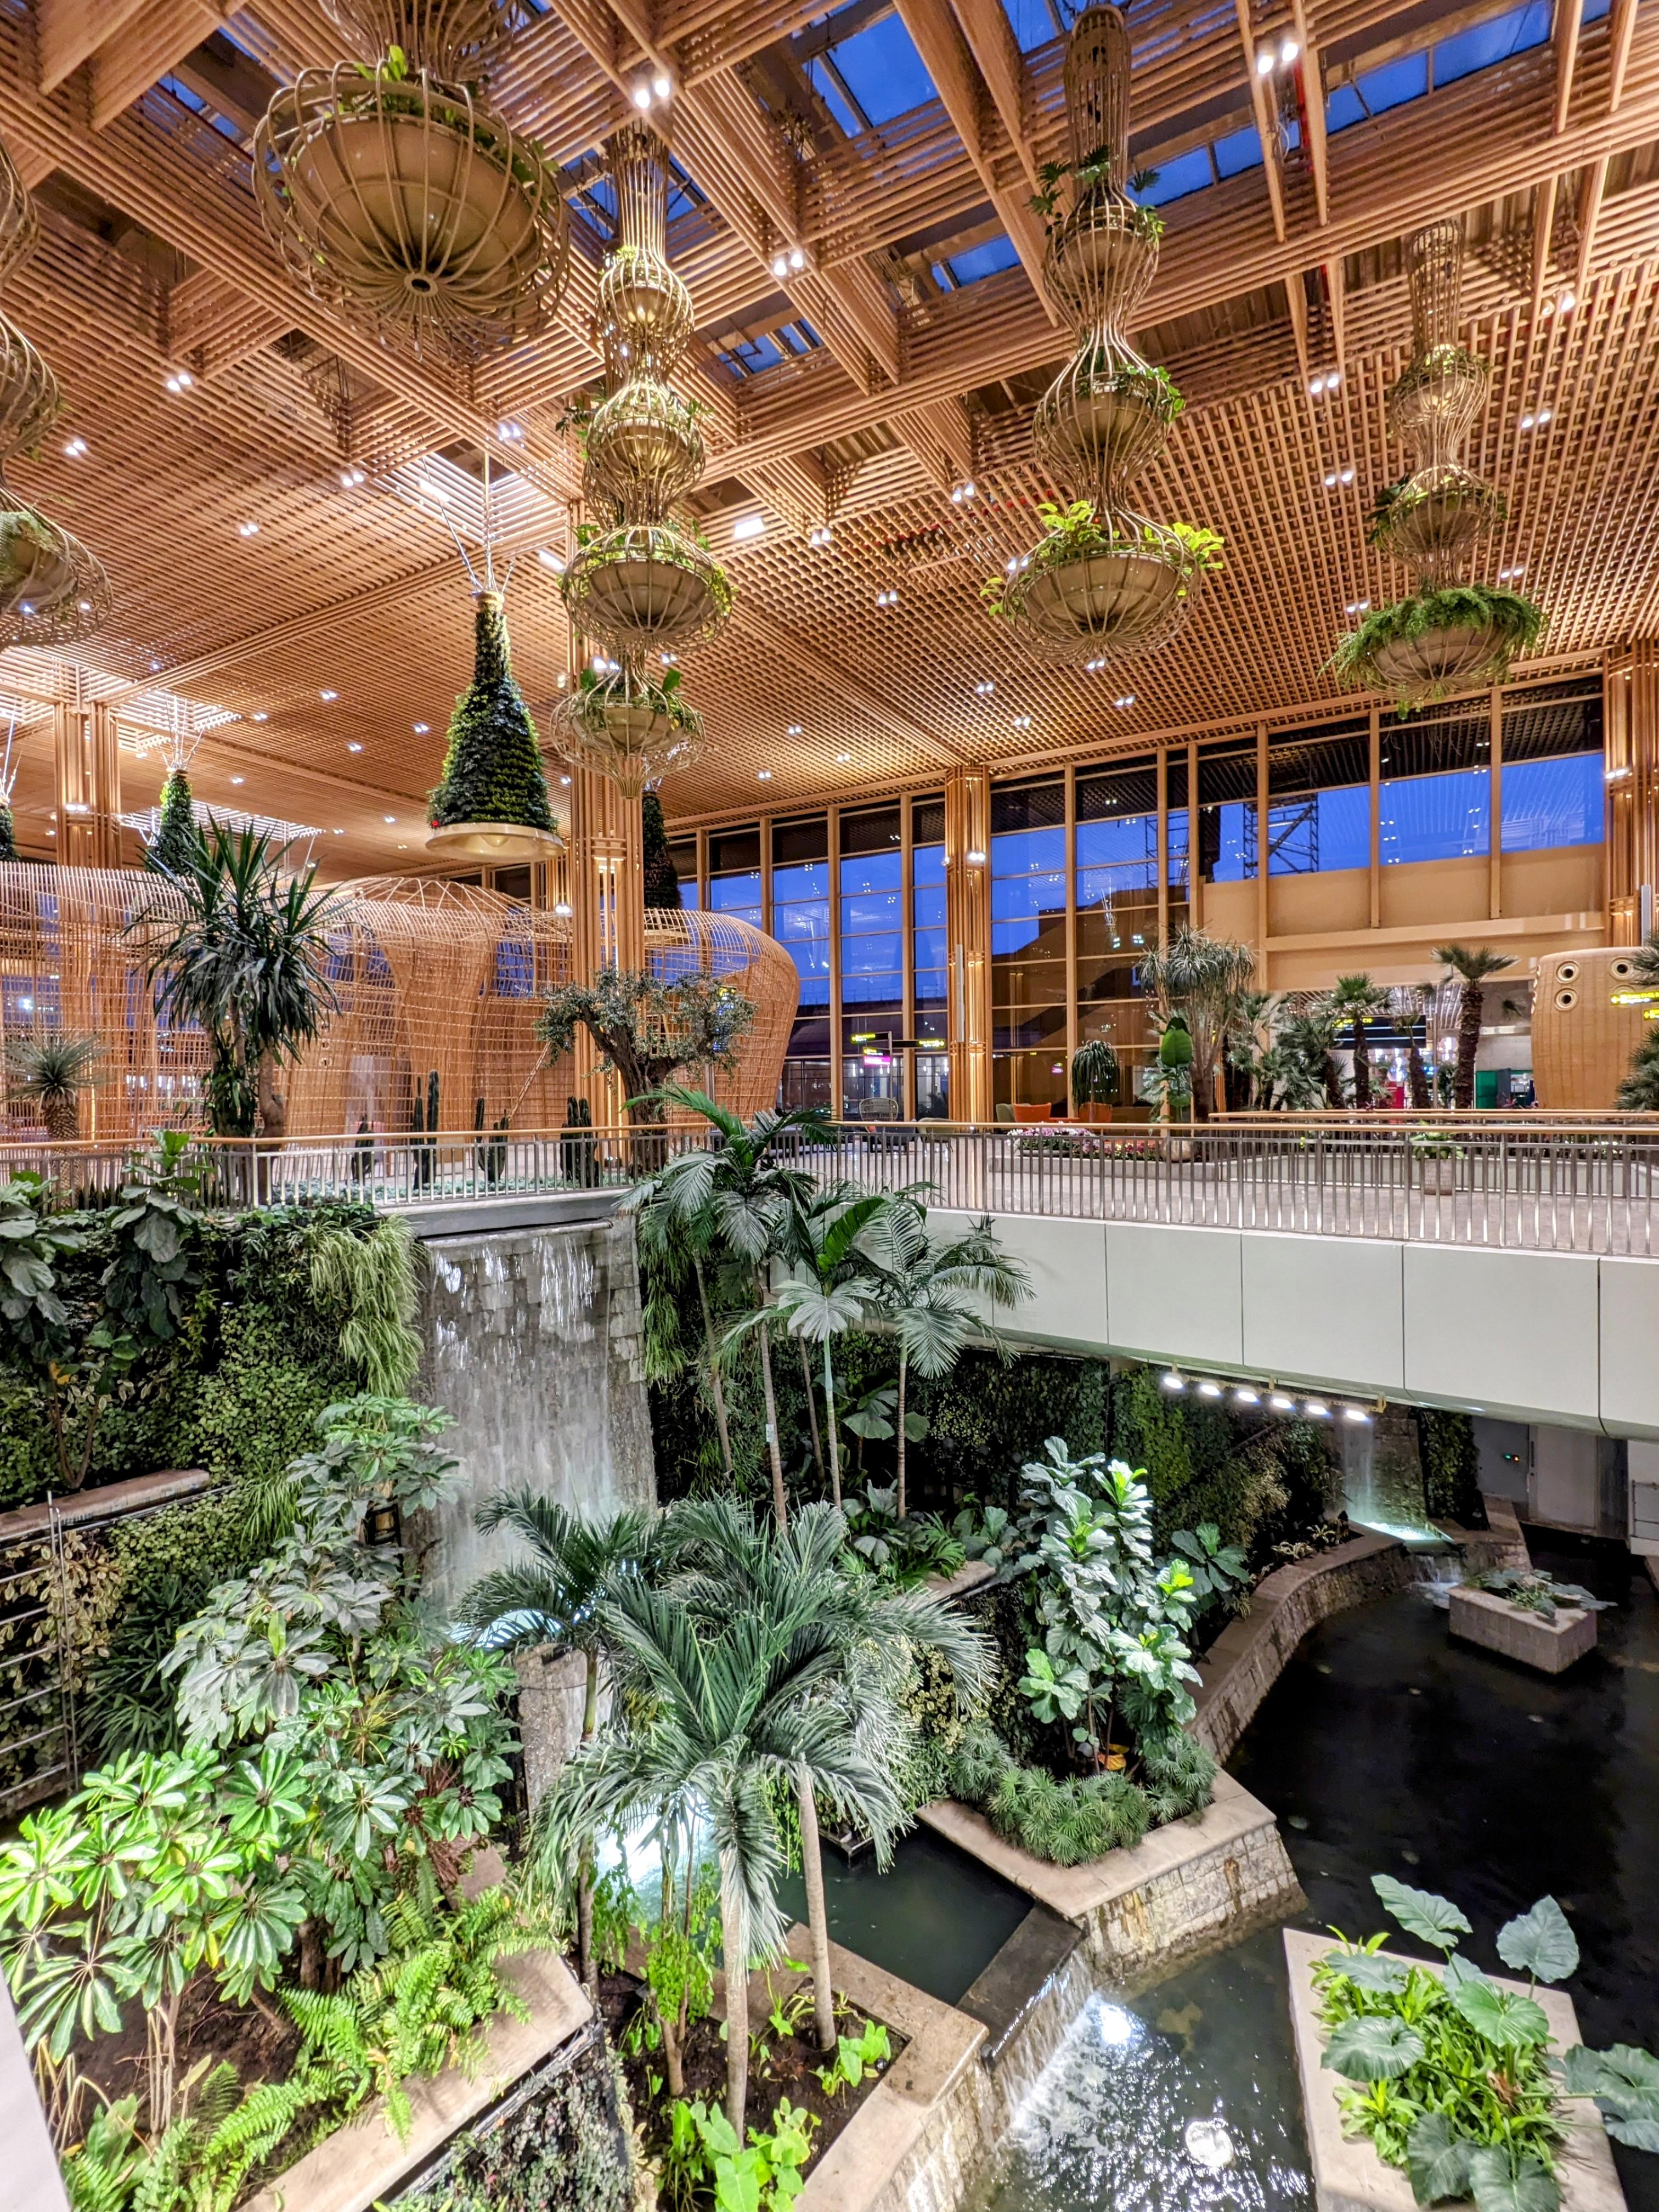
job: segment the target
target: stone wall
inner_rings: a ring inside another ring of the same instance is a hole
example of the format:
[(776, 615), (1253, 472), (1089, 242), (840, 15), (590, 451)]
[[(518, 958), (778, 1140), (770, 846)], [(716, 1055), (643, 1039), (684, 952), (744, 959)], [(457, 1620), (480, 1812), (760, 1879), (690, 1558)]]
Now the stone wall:
[(468, 1478), (464, 1493), (441, 1513), (426, 1573), (440, 1601), (454, 1601), (477, 1575), (502, 1562), (513, 1548), (509, 1540), (477, 1532), (474, 1507), (503, 1488), (527, 1484), (584, 1515), (599, 1515), (653, 1503), (654, 1482), (633, 1228), (627, 1218), (602, 1217), (430, 1237), (422, 1325), (427, 1349), (417, 1388), (456, 1419), (449, 1441)]

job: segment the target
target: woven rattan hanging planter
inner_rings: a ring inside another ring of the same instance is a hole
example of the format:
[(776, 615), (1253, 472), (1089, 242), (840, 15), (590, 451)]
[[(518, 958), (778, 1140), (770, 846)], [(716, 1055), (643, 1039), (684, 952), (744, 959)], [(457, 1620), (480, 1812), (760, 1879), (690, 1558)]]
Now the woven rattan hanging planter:
[(363, 54), (375, 56), (401, 52), (410, 67), (429, 70), (442, 79), (472, 82), (510, 33), (515, 11), (514, 0), (321, 0), (325, 12)]
[(635, 665), (605, 676), (585, 671), (576, 690), (562, 702), (554, 720), (553, 742), (556, 750), (573, 764), (597, 770), (610, 778), (627, 799), (635, 799), (665, 776), (690, 765), (702, 751), (702, 718), (680, 699), (678, 669), (666, 671), (659, 684), (648, 682)]
[(352, 64), (306, 71), (276, 94), (255, 137), (253, 177), (263, 219), (292, 271), (313, 294), (374, 320), (404, 325), (422, 341), (437, 340), (464, 353), (509, 345), (536, 333), (558, 303), (568, 268), (568, 222), (556, 171), (467, 88), (449, 86), (424, 71), (404, 75), (386, 62), (368, 75)]
[(1418, 589), (1412, 596), (1380, 607), (1339, 640), (1332, 666), (1352, 682), (1391, 695), (1401, 712), (1453, 693), (1504, 681), (1515, 658), (1536, 645), (1546, 622), (1542, 610), (1512, 591), (1468, 581), (1470, 562), (1481, 541), (1504, 520), (1504, 503), (1494, 489), (1464, 465), (1461, 450), (1487, 398), (1487, 364), (1462, 344), (1459, 333), (1463, 240), (1461, 222), (1442, 222), (1427, 226), (1407, 240), (1406, 256), (1413, 319), (1413, 357), (1387, 397), (1389, 430), (1416, 459), (1415, 468), (1378, 497), (1370, 540), (1414, 572)]
[(477, 592), (475, 670), (472, 683), (458, 699), (450, 726), (442, 781), (432, 795), (428, 851), (449, 859), (481, 859), (500, 863), (550, 859), (563, 848), (551, 808), (536, 732), (512, 670), (501, 592), (487, 585)]
[(626, 523), (592, 537), (579, 550), (562, 578), (563, 597), (573, 620), (584, 635), (619, 654), (645, 647), (684, 648), (708, 641), (723, 623), (732, 604), (732, 588), (723, 569), (690, 534), (672, 524)]
[(35, 452), (58, 417), (62, 397), (54, 374), (26, 335), (0, 316), (0, 454)]
[[(1162, 452), (1181, 398), (1169, 379), (1134, 351), (1127, 325), (1150, 289), (1157, 267), (1162, 219), (1127, 193), (1130, 40), (1121, 8), (1100, 3), (1079, 15), (1068, 38), (1065, 70), (1071, 162), (1045, 173), (1054, 181), (1037, 204), (1051, 219), (1044, 281), (1052, 301), (1073, 324), (1075, 352), (1035, 409), (1031, 437), (1037, 460), (1080, 496), (1040, 509), (1048, 535), (983, 588), (992, 612), (1036, 638), (1046, 653), (1070, 659), (1146, 651), (1169, 641), (1187, 617), (1205, 573), (1219, 565), (1220, 540), (1213, 532), (1146, 520), (1128, 504), (1133, 483)], [(1062, 217), (1055, 213), (1060, 179), (1068, 178), (1073, 205)]]

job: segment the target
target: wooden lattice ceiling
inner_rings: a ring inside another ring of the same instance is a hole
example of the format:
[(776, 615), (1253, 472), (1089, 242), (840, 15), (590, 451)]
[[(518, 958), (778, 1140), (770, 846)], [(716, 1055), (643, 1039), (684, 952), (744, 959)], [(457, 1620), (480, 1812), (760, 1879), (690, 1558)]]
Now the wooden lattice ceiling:
[[(689, 393), (713, 405), (702, 523), (742, 594), (731, 628), (686, 671), (715, 742), (665, 800), (682, 817), (930, 781), (964, 758), (1012, 764), (1310, 706), (1330, 691), (1322, 668), (1346, 611), (1403, 588), (1364, 539), (1371, 497), (1400, 471), (1381, 406), (1407, 334), (1400, 240), (1426, 217), (1462, 212), (1473, 250), (1464, 303), (1494, 387), (1468, 459), (1507, 498), (1510, 520), (1486, 559), (1551, 608), (1548, 661), (1575, 665), (1659, 617), (1659, 15), (1620, 0), (1591, 21), (1559, 0), (1549, 40), (1328, 137), (1316, 96), (1504, 11), (1382, 0), (1150, 0), (1134, 8), (1133, 154), (1154, 165), (1256, 123), (1268, 160), (1172, 204), (1143, 349), (1170, 368), (1188, 399), (1146, 505), (1223, 531), (1228, 568), (1172, 648), (1091, 676), (1036, 667), (979, 611), (978, 583), (1034, 533), (1029, 405), (1067, 346), (1031, 281), (1042, 242), (1026, 198), (1061, 135), (1059, 40), (1021, 48), (1000, 0), (897, 0), (897, 15), (937, 94), (884, 126), (845, 135), (805, 71), (827, 43), (890, 12), (863, 0), (825, 27), (821, 0), (529, 0), (492, 96), (571, 173), (578, 264), (556, 330), (468, 375), (349, 325), (289, 286), (255, 216), (246, 143), (274, 83), (344, 50), (319, 0), (264, 0), (233, 13), (203, 0), (36, 0), (0, 8), (0, 132), (41, 198), (44, 242), (3, 302), (54, 364), (68, 398), (63, 429), (15, 482), (99, 550), (116, 586), (115, 618), (83, 656), (101, 674), (225, 709), (195, 765), (202, 795), (343, 833), (326, 848), (339, 872), (410, 865), (471, 638), (465, 581), (431, 487), (464, 536), (477, 529), (483, 454), (509, 476), (496, 524), (521, 556), (508, 607), (520, 678), (533, 705), (555, 696), (568, 647), (549, 556), (566, 550), (580, 461), (560, 418), (598, 366), (588, 324), (603, 238), (590, 217), (598, 149), (652, 75), (673, 81), (666, 126), (684, 179), (669, 240), (698, 314)], [(18, 795), (24, 842), (38, 849), (51, 801), (50, 745), (30, 735)], [(822, 343), (744, 378), (729, 356), (804, 319)], [(953, 289), (935, 269), (1006, 235), (1014, 265)], [(149, 804), (161, 774), (155, 758), (126, 763), (125, 805)], [(1290, 39), (1297, 60), (1263, 76), (1255, 58)], [(772, 263), (799, 245), (807, 266), (779, 283)], [(733, 542), (733, 522), (759, 512), (765, 534)]]

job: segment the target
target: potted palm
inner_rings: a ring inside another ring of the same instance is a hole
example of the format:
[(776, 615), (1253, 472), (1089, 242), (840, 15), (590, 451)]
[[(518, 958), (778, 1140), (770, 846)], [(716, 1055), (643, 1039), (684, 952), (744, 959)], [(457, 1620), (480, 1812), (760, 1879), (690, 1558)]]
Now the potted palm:
[(1088, 1123), (1110, 1123), (1121, 1083), (1121, 1066), (1115, 1049), (1107, 1039), (1102, 1037), (1084, 1042), (1073, 1054), (1071, 1065), (1071, 1090), (1073, 1104), (1078, 1118)]

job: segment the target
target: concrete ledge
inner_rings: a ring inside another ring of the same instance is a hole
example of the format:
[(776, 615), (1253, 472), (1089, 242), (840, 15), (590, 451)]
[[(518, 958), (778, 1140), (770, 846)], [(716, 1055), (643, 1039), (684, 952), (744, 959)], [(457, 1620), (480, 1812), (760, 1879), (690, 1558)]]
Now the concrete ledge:
[(60, 1525), (73, 1525), (94, 1519), (122, 1516), (197, 1496), (209, 1488), (213, 1479), (205, 1468), (161, 1471), (53, 1497), (50, 1505), (45, 1501), (0, 1516), (0, 1542), (9, 1542), (46, 1531), (54, 1513)]
[(535, 1951), (504, 1960), (499, 1972), (532, 2009), (528, 2022), (499, 2014), (488, 2029), (485, 2061), (471, 2077), (456, 2067), (407, 2085), (414, 2119), (407, 2144), (401, 2144), (386, 2123), (383, 2101), (376, 2099), (246, 2203), (243, 2212), (368, 2212), (434, 2155), (442, 2144), (499, 2100), (519, 2080), (585, 2026), (592, 2013), (590, 2001), (556, 1952)]
[(958, 2002), (958, 2009), (983, 2024), (988, 2038), (981, 2054), (982, 2063), (993, 2069), (1018, 2039), (1051, 1981), (1073, 1954), (1083, 1939), (1078, 1925), (1035, 1902), (1024, 1919)]
[(523, 1194), (473, 1199), (418, 1201), (383, 1209), (404, 1215), (418, 1241), (428, 1242), (451, 1236), (578, 1223), (608, 1218), (628, 1194), (626, 1186), (610, 1186), (593, 1189)]
[(1506, 1498), (1482, 1492), (1482, 1499), (1488, 1523), (1491, 1558), (1483, 1563), (1497, 1568), (1528, 1569), (1531, 1563), (1526, 1539), (1514, 1502)]
[(1081, 1930), (1091, 1961), (1102, 1976), (1124, 1988), (1154, 1978), (1181, 1961), (1232, 1942), (1300, 1904), (1301, 1893), (1272, 1814), (1225, 1772), (1218, 1774), (1213, 1802), (1200, 1814), (1155, 1830), (1138, 1845), (1073, 1869), (1054, 1866), (1001, 1839), (981, 1814), (946, 1800), (922, 1808), (919, 1817), (934, 1830)]
[(1559, 1607), (1553, 1620), (1527, 1608), (1515, 1607), (1498, 1594), (1459, 1587), (1449, 1593), (1449, 1617), (1450, 1634), (1540, 1672), (1559, 1674), (1594, 1649), (1597, 1641), (1597, 1615), (1583, 1607)]
[[(1365, 2137), (1344, 2136), (1337, 2098), (1343, 2080), (1321, 2063), (1328, 2034), (1319, 2020), (1311, 1971), (1314, 1961), (1335, 1947), (1331, 1938), (1287, 1929), (1284, 1936), (1292, 2017), (1318, 2212), (1417, 2212), (1413, 2194), (1407, 2173), (1382, 2161)], [(1567, 2133), (1557, 2155), (1565, 2212), (1623, 2212), (1624, 2200), (1604, 2127), (1592, 2100), (1581, 2097), (1563, 2101)], [(1540, 1987), (1530, 1992), (1547, 2012), (1556, 2050), (1565, 2050), (1582, 2041), (1571, 2000), (1560, 1991)], [(1526, 1994), (1526, 1984), (1496, 1977), (1501, 1988)], [(1407, 1962), (1437, 1974), (1439, 1968), (1413, 1959)]]
[[(970, 2122), (977, 2106), (976, 2057), (987, 2037), (983, 2025), (832, 1942), (830, 1948), (833, 1984), (856, 2006), (906, 2036), (906, 2046), (869, 2098), (811, 2170), (797, 2203), (798, 2212), (877, 2212), (877, 2207), (903, 2203), (911, 2178), (925, 2164), (941, 2135)], [(811, 1940), (805, 1927), (791, 1929), (785, 1946), (792, 1956), (802, 1956)]]

